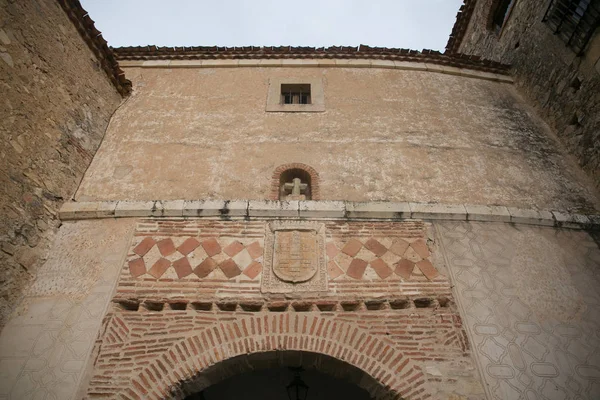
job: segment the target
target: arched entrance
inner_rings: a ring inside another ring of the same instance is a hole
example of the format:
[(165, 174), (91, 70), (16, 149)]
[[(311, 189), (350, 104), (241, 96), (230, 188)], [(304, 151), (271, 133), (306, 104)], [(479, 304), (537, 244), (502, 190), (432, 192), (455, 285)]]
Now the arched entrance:
[(133, 376), (127, 388), (120, 392), (121, 397), (135, 399), (184, 399), (230, 377), (252, 371), (293, 366), (301, 366), (307, 370), (317, 371), (353, 384), (367, 391), (370, 397), (378, 400), (415, 398), (424, 391), (422, 371), (390, 341), (384, 336), (374, 335), (355, 324), (327, 315), (308, 313), (258, 313), (220, 321), (217, 325), (194, 331), (192, 335), (178, 341)]
[[(373, 398), (366, 388), (370, 388), (374, 392), (386, 392), (385, 388), (361, 370), (335, 358), (315, 353), (292, 351), (284, 352), (276, 351), (265, 353), (257, 353), (246, 356), (238, 356), (218, 364), (203, 373), (203, 378), (197, 384), (194, 379), (181, 385), (183, 392), (193, 392), (184, 400), (223, 400), (244, 398), (249, 400), (276, 399), (288, 399), (287, 387), (294, 379), (297, 372), (308, 391), (306, 400), (326, 400), (336, 398), (343, 398), (349, 400), (369, 400)], [(215, 383), (203, 389), (198, 389), (205, 384), (204, 378)]]

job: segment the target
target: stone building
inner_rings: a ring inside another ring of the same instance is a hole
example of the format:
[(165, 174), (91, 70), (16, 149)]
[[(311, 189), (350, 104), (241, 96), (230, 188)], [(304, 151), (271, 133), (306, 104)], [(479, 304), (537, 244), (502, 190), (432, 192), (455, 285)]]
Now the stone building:
[(44, 398), (147, 399), (287, 398), (286, 391), (308, 387), (308, 399), (595, 399), (600, 397), (600, 276), (598, 166), (598, 53), (593, 30), (566, 47), (556, 21), (575, 15), (557, 11), (565, 6), (596, 27), (595, 1), (561, 1), (543, 6), (533, 1), (466, 1), (459, 14), (445, 53), (369, 47), (145, 47), (109, 48), (77, 0), (39, 0), (35, 2), (0, 2), (1, 78), (6, 94), (2, 111), (3, 148), (2, 241), (4, 327), (0, 336), (0, 399)]

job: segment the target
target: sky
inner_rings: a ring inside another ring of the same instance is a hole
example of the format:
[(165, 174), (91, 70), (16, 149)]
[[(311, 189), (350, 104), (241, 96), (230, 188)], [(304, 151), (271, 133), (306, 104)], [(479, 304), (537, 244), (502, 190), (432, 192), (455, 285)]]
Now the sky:
[(280, 45), (326, 47), (334, 45), (355, 46), (361, 44), (381, 47), (444, 50), (462, 0), (245, 0), (81, 0), (82, 6), (87, 10), (108, 43), (112, 47), (146, 45), (171, 46), (276, 46)]

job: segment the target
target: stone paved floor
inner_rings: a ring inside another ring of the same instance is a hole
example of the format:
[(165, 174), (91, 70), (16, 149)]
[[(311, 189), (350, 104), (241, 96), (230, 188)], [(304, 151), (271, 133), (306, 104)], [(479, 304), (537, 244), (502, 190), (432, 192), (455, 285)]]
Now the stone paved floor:
[(600, 399), (600, 249), (586, 232), (489, 223), (448, 223), (435, 224), (459, 303), (485, 384), (488, 398), (496, 400), (531, 400)]
[(105, 311), (113, 291), (129, 240), (127, 238), (132, 230), (132, 222), (112, 220), (108, 221), (87, 221), (64, 224), (61, 228), (48, 261), (41, 268), (36, 279), (28, 293), (20, 313), (9, 322), (0, 335), (0, 399), (27, 399), (66, 400), (75, 398)]

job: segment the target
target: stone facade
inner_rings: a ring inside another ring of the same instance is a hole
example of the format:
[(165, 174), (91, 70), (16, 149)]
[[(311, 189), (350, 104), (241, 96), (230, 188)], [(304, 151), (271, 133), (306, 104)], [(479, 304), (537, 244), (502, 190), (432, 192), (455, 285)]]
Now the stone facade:
[(510, 64), (519, 89), (535, 106), (540, 115), (548, 122), (567, 149), (576, 158), (580, 166), (594, 179), (596, 187), (600, 186), (600, 116), (598, 109), (600, 102), (600, 35), (597, 30), (590, 40), (582, 56), (579, 56), (554, 34), (551, 28), (542, 20), (550, 2), (535, 0), (521, 0), (516, 2), (500, 34), (495, 33), (487, 27), (488, 18), (493, 5), (498, 3), (491, 0), (467, 1), (462, 24), (467, 26), (462, 39), (453, 44), (450, 50), (467, 54), (473, 54)]
[(2, 190), (0, 194), (0, 263), (1, 267), (0, 288), (0, 327), (14, 307), (26, 282), (35, 275), (39, 265), (44, 260), (55, 231), (60, 224), (56, 212), (64, 201), (71, 198), (100, 144), (112, 113), (121, 102), (121, 97), (93, 52), (56, 1), (4, 1), (0, 2), (0, 79), (2, 90), (0, 113), (1, 150), (0, 179)]
[[(518, 91), (545, 91), (524, 84), (530, 67), (515, 58), (516, 86), (505, 64), (467, 56), (377, 48), (160, 48), (153, 46), (109, 50), (77, 1), (0, 2), (8, 19), (0, 21), (2, 81), (9, 90), (3, 117), (6, 188), (1, 203), (9, 222), (1, 240), (6, 263), (35, 273), (22, 301), (0, 335), (0, 399), (45, 398), (68, 399), (186, 399), (242, 373), (299, 366), (335, 377), (362, 388), (374, 399), (416, 400), (595, 399), (600, 395), (599, 282), (600, 253), (598, 241), (600, 199), (593, 183)], [(451, 40), (451, 48), (495, 46), (475, 28), (487, 2), (468, 1)], [(277, 104), (274, 82), (301, 83), (319, 84), (318, 108), (305, 112), (304, 104)], [(515, 38), (510, 23), (538, 11), (531, 1), (521, 0), (516, 5), (499, 41)], [(36, 256), (41, 259), (58, 216), (63, 222), (42, 268), (36, 269)], [(114, 61), (116, 53), (133, 82), (133, 95), (113, 113), (129, 85)], [(587, 109), (582, 96), (592, 81), (582, 78), (572, 94)], [(12, 301), (20, 279), (6, 280), (5, 301)], [(563, 108), (552, 91), (546, 103)], [(503, 59), (509, 55), (496, 49), (490, 56)], [(588, 129), (587, 120), (578, 118), (578, 129)], [(583, 163), (589, 173), (593, 155)], [(577, 67), (584, 74), (586, 55)], [(520, 39), (519, 49), (533, 46)]]
[[(587, 177), (565, 156), (565, 152), (510, 84), (428, 71), (369, 67), (231, 67), (224, 61), (214, 60), (223, 66), (163, 67), (152, 63), (145, 67), (124, 67), (135, 88), (130, 100), (115, 113), (103, 144), (76, 196), (77, 200), (260, 199), (273, 198), (272, 178), (282, 164), (305, 163), (319, 174), (319, 199), (363, 201), (377, 200), (485, 204), (582, 211), (595, 209), (599, 200)], [(310, 79), (323, 77), (326, 111), (313, 113), (265, 112), (270, 78), (287, 76)]]

